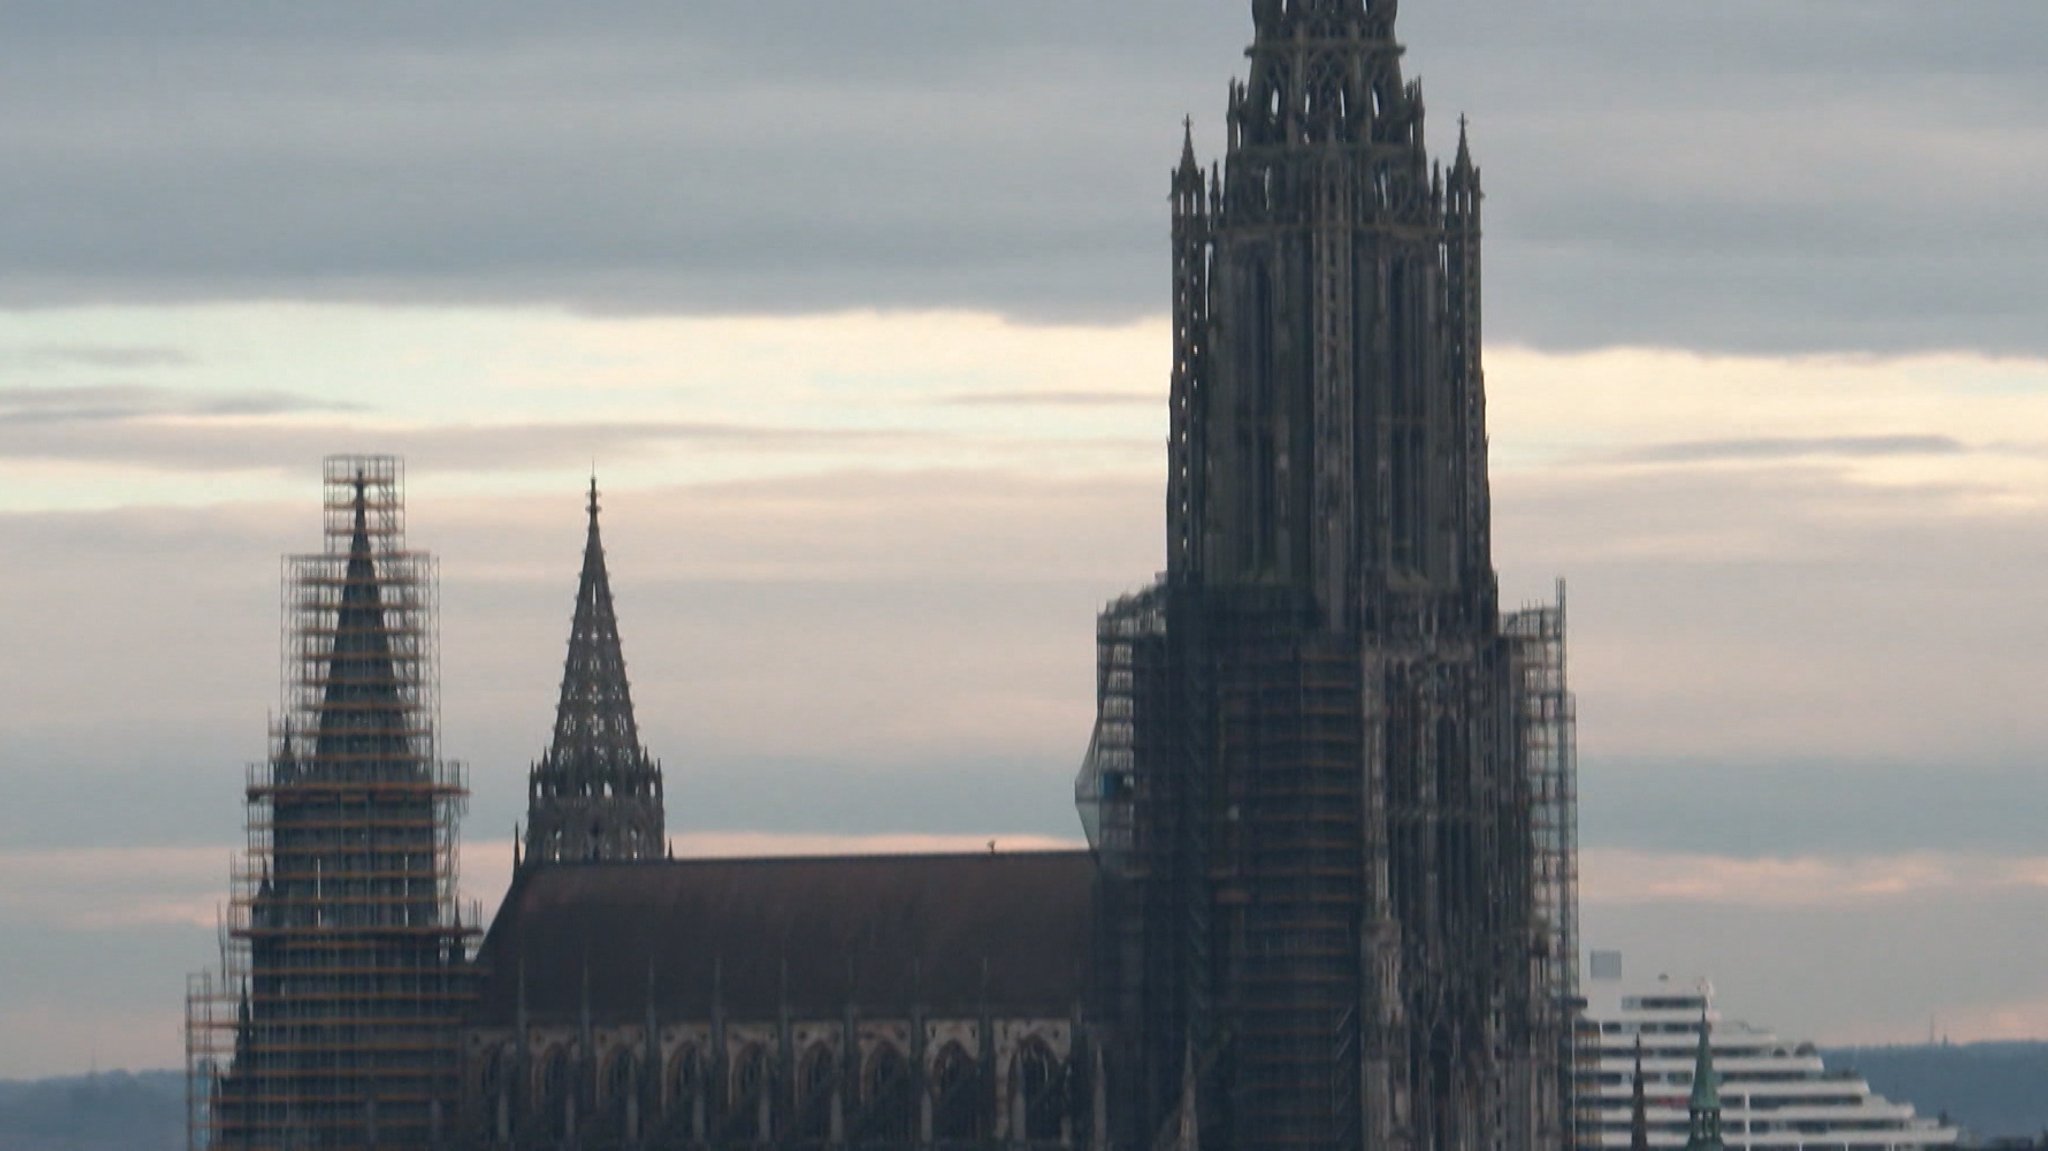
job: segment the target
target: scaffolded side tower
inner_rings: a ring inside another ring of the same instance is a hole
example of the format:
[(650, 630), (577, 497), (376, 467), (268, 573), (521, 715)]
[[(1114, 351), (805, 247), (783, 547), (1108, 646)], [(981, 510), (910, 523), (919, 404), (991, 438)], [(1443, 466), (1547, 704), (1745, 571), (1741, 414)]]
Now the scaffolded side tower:
[(1531, 606), (1503, 617), (1502, 631), (1512, 645), (1519, 745), (1531, 792), (1531, 832), (1534, 849), (1534, 902), (1540, 930), (1546, 933), (1539, 965), (1554, 1017), (1547, 1031), (1559, 1039), (1559, 1081), (1566, 1097), (1558, 1103), (1568, 1146), (1576, 1146), (1579, 1133), (1592, 1119), (1578, 1113), (1574, 1087), (1577, 1058), (1578, 947), (1576, 763), (1576, 711), (1566, 672), (1567, 622), (1565, 588), (1560, 580), (1554, 604)]
[(404, 537), (402, 464), (393, 457), (330, 457), (325, 463), (325, 549), (284, 563), (283, 717), (274, 723), (269, 759), (247, 772), (247, 850), (235, 869), (222, 934), (222, 970), (196, 977), (188, 991), (188, 1098), (191, 1147), (230, 1149), (340, 1148), (425, 1149), (437, 1144), (459, 1087), (457, 1027), (469, 993), (465, 963), (476, 917), (459, 914), (456, 899), (456, 821), (468, 795), (460, 766), (439, 758), (436, 742), (436, 566), (430, 554), (408, 550)]

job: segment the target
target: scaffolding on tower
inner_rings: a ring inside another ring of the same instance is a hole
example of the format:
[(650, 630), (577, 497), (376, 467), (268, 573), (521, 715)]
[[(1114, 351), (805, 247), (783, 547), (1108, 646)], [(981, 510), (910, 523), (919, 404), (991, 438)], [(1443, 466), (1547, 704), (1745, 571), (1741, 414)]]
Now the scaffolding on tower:
[(423, 1150), (443, 1142), (458, 1092), (457, 1026), (472, 992), (466, 966), (480, 914), (457, 904), (457, 822), (468, 797), (463, 767), (437, 754), (437, 571), (433, 557), (405, 545), (403, 463), (390, 456), (336, 456), (324, 461), (324, 549), (284, 560), (281, 709), (271, 726), (268, 758), (246, 771), (247, 832), (220, 925), (220, 968), (191, 977), (187, 994), (188, 1145), (193, 1151), (363, 1147)]
[(1503, 616), (1502, 629), (1511, 646), (1515, 679), (1516, 725), (1521, 759), (1531, 787), (1530, 827), (1534, 853), (1534, 903), (1543, 937), (1539, 964), (1557, 1022), (1550, 1032), (1560, 1038), (1559, 1079), (1567, 1098), (1558, 1104), (1565, 1146), (1574, 1148), (1581, 1133), (1598, 1140), (1593, 1117), (1582, 1113), (1572, 1091), (1575, 1068), (1583, 1060), (1574, 1020), (1578, 1012), (1578, 849), (1576, 791), (1576, 704), (1568, 683), (1566, 661), (1567, 622), (1565, 585), (1560, 579), (1554, 603), (1533, 605)]

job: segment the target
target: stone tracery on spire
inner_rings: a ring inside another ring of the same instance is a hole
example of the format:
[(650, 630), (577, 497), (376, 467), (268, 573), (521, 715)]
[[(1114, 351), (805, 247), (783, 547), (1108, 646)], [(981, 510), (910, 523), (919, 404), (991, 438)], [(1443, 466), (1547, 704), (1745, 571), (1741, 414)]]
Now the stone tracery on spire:
[(593, 474), (587, 498), (587, 537), (551, 746), (531, 771), (527, 864), (566, 860), (658, 858), (664, 838), (663, 791), (660, 766), (640, 743), (599, 526), (599, 491)]

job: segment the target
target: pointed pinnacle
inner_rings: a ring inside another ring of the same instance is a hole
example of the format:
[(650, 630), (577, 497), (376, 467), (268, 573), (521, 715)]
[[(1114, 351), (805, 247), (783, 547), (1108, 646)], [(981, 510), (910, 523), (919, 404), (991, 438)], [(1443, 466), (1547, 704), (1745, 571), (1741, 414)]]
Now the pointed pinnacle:
[(354, 550), (358, 540), (362, 542), (363, 550), (367, 551), (367, 480), (362, 468), (357, 468), (352, 482), (353, 490), (352, 510), (353, 518), (353, 536), (350, 549)]

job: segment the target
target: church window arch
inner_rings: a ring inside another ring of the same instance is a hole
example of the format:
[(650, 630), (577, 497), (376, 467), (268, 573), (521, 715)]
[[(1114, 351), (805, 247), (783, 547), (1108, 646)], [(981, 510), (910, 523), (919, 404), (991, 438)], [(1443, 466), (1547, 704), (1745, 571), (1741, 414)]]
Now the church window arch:
[(799, 1059), (797, 1073), (797, 1109), (794, 1135), (796, 1139), (822, 1139), (830, 1136), (832, 1100), (838, 1077), (837, 1054), (828, 1043), (818, 1042), (808, 1047)]
[(940, 1142), (970, 1142), (981, 1138), (984, 1115), (981, 1069), (977, 1060), (959, 1043), (951, 1042), (944, 1046), (933, 1061), (930, 1088), (933, 1099), (933, 1138)]
[(545, 1128), (556, 1138), (565, 1139), (571, 1136), (570, 1110), (573, 1105), (573, 1079), (568, 1049), (559, 1045), (547, 1049), (537, 1071), (535, 1098), (542, 1113)]
[(769, 1071), (767, 1050), (760, 1045), (751, 1045), (745, 1049), (733, 1063), (729, 1098), (735, 1111), (754, 1106), (768, 1087)]
[(909, 1060), (896, 1048), (884, 1043), (869, 1056), (861, 1078), (861, 1107), (855, 1130), (858, 1140), (903, 1143), (915, 1138), (917, 1108)]
[(638, 1095), (640, 1078), (639, 1059), (634, 1052), (627, 1050), (619, 1053), (611, 1059), (603, 1080), (604, 1088), (603, 1106), (615, 1129), (633, 1135), (632, 1127), (636, 1126), (638, 1108), (635, 1104)]
[(667, 1112), (679, 1128), (690, 1133), (693, 1138), (699, 1136), (705, 1103), (703, 1056), (694, 1045), (686, 1045), (671, 1059), (667, 1078), (668, 1096), (666, 1104)]
[(479, 1097), (486, 1100), (494, 1100), (504, 1089), (507, 1070), (509, 1063), (509, 1053), (504, 1047), (490, 1049), (484, 1057), (478, 1079)]
[(1025, 1042), (1016, 1056), (1016, 1071), (1023, 1107), (1022, 1124), (1024, 1139), (1034, 1142), (1057, 1141), (1061, 1136), (1062, 1121), (1066, 1112), (1065, 1070), (1063, 1064), (1044, 1042), (1034, 1039)]
[(478, 1107), (476, 1113), (487, 1137), (502, 1141), (510, 1137), (511, 1112), (516, 1051), (509, 1045), (492, 1048), (485, 1056), (478, 1083)]

